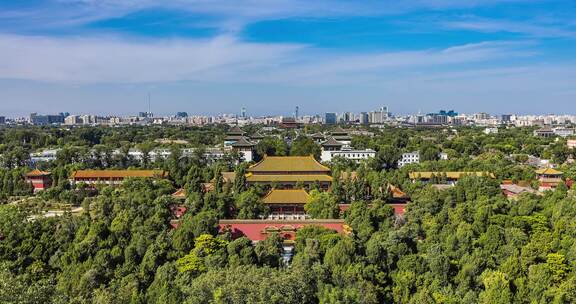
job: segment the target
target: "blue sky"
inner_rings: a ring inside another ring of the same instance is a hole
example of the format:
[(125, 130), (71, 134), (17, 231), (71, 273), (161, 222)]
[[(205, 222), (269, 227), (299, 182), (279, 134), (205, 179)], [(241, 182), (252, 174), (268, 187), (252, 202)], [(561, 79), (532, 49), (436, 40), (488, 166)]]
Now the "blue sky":
[(147, 94), (151, 94), (153, 111), (159, 114), (172, 114), (178, 111), (202, 114), (237, 113), (243, 105), (251, 115), (291, 113), (297, 104), (303, 113), (367, 111), (386, 105), (396, 113), (427, 112), (447, 108), (462, 112), (521, 113), (576, 113), (576, 0), (486, 0), (338, 1), (316, 0), (84, 0), (16, 1), (0, 0), (0, 115), (25, 115), (32, 111), (47, 113), (66, 111), (73, 113), (128, 114), (146, 109)]

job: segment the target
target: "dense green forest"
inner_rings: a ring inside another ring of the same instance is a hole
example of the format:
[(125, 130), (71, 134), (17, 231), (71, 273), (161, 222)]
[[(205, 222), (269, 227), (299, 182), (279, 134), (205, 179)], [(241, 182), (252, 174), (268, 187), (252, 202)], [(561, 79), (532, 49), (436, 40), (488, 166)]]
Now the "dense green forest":
[[(533, 137), (531, 128), (501, 129), (498, 134), (486, 135), (478, 127), (437, 130), (396, 128), (368, 129), (373, 135), (353, 135), (353, 147), (376, 149), (376, 157), (361, 164), (338, 158), (329, 164), (334, 178), (355, 171), (356, 179), (336, 178), (330, 192), (311, 191), (311, 199), (305, 209), (315, 218), (343, 218), (353, 231), (347, 235), (312, 226), (297, 230), (294, 256), (289, 264), (282, 260), (282, 239), (277, 233), (254, 245), (248, 238), (232, 239), (231, 234), (218, 234), (217, 220), (231, 218), (257, 218), (269, 212), (260, 199), (266, 189), (246, 186), (241, 180), (247, 164), (236, 164), (234, 155), (212, 163), (199, 153), (183, 158), (177, 151), (184, 147), (210, 147), (221, 143), (227, 130), (223, 125), (198, 128), (160, 126), (156, 127), (87, 127), (67, 129), (56, 127), (0, 128), (0, 303), (576, 303), (576, 197), (564, 184), (541, 195), (526, 193), (510, 201), (500, 191), (501, 180), (530, 181), (534, 180), (534, 168), (527, 163), (528, 156), (550, 159), (570, 178), (576, 178), (576, 168), (569, 160), (575, 156), (563, 139)], [(100, 187), (97, 193), (68, 183), (69, 172), (81, 168), (155, 168), (169, 170), (169, 180), (128, 179), (121, 187)], [(273, 130), (255, 148), (258, 155), (317, 155), (320, 148), (304, 135), (326, 130), (319, 126), (309, 126), (302, 130)], [(36, 195), (23, 179), (31, 152), (60, 147), (56, 161), (37, 164), (39, 168), (53, 172), (53, 187)], [(490, 171), (496, 178), (466, 176), (453, 187), (443, 190), (408, 180), (408, 172), (415, 171)], [(172, 149), (172, 156), (165, 159), (136, 162), (124, 154), (116, 155), (110, 151), (137, 148), (148, 151), (159, 147)], [(411, 197), (404, 216), (398, 218), (388, 203), (388, 184), (397, 185)], [(177, 229), (172, 228), (170, 207), (178, 203), (170, 194), (182, 186), (187, 190), (186, 213)], [(48, 206), (81, 206), (85, 212), (54, 217), (31, 217)], [(402, 152), (419, 151), (423, 162), (396, 168)], [(157, 138), (184, 139), (190, 143), (183, 145), (157, 144)], [(220, 172), (235, 170), (237, 178), (233, 184), (224, 183)], [(212, 181), (215, 190), (204, 193), (201, 184)], [(341, 214), (337, 203), (350, 203), (350, 208)], [(447, 152), (450, 160), (438, 160), (438, 152)], [(249, 133), (259, 131), (259, 126), (244, 128)]]

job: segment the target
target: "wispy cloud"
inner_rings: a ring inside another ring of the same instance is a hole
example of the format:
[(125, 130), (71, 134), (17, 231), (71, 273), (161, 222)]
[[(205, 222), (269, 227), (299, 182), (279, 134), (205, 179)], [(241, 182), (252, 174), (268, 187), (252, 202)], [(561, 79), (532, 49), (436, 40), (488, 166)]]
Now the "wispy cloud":
[(289, 53), (302, 47), (297, 45), (282, 44), (268, 45), (239, 42), (233, 38), (224, 36), (206, 40), (184, 40), (138, 41), (130, 42), (113, 38), (57, 38), (4, 35), (0, 38), (0, 78), (23, 79), (53, 82), (82, 83), (119, 83), (164, 82), (200, 79), (210, 71), (225, 69), (254, 68), (263, 65), (279, 62)]
[(192, 13), (213, 16), (219, 20), (209, 25), (220, 27), (224, 30), (236, 31), (246, 24), (266, 20), (296, 17), (314, 17), (312, 18), (393, 15), (422, 10), (436, 10), (469, 8), (514, 2), (526, 2), (526, 0), (472, 0), (468, 1), (454, 0), (428, 0), (394, 1), (366, 0), (361, 1), (349, 0), (193, 0), (49, 0), (38, 6), (26, 7), (20, 7), (16, 10), (5, 8), (0, 15), (0, 21), (10, 24), (21, 29), (33, 28), (37, 26), (59, 28), (82, 25), (92, 22), (125, 16), (131, 13), (149, 9), (169, 9)]
[[(522, 44), (513, 43), (489, 42), (439, 49), (342, 55), (337, 53), (297, 44), (263, 44), (242, 42), (230, 36), (224, 36), (203, 40), (176, 39), (156, 41), (128, 41), (110, 37), (88, 38), (57, 38), (3, 35), (0, 38), (0, 78), (67, 83), (141, 83), (186, 81), (207, 82), (236, 82), (304, 84), (309, 83), (332, 83), (338, 81), (353, 82), (371, 77), (376, 77), (431, 67), (448, 67), (452, 65), (479, 62), (487, 62), (508, 57), (531, 56), (530, 52), (521, 49)], [(364, 74), (364, 78), (358, 78), (358, 74)]]
[(576, 30), (571, 29), (565, 25), (555, 24), (543, 24), (543, 25), (533, 22), (522, 22), (473, 17), (468, 17), (461, 20), (445, 22), (441, 23), (446, 27), (456, 29), (461, 29), (488, 33), (503, 32), (524, 34), (531, 37), (542, 38), (576, 38)]

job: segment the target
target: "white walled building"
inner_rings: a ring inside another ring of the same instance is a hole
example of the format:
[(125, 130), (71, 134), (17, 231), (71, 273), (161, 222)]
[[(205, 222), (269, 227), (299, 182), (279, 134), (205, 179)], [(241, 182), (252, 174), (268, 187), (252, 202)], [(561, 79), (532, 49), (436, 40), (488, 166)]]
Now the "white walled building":
[(30, 155), (30, 162), (33, 164), (40, 162), (46, 162), (55, 161), (57, 158), (57, 154), (60, 149), (47, 149), (40, 152), (32, 153)]
[(414, 151), (416, 152), (403, 153), (402, 156), (402, 157), (398, 162), (398, 167), (400, 168), (408, 164), (417, 163), (421, 162), (420, 161), (420, 156), (418, 151)]
[(358, 162), (367, 159), (375, 157), (376, 151), (371, 149), (359, 150), (354, 150), (348, 145), (342, 142), (338, 141), (333, 137), (329, 137), (328, 140), (322, 143), (321, 162), (327, 162), (331, 161), (335, 157), (341, 157), (352, 160)]
[(488, 135), (493, 134), (498, 134), (498, 128), (494, 127), (487, 127), (484, 131), (483, 130), (484, 134)]
[[(398, 162), (398, 168), (400, 168), (408, 164), (420, 163), (420, 156), (418, 151), (414, 151), (414, 152), (403, 153), (401, 158)], [(448, 160), (448, 154), (444, 152), (440, 152), (439, 154), (438, 152), (438, 159), (441, 160)]]
[(574, 134), (574, 129), (559, 127), (553, 129), (553, 133), (558, 136), (566, 138), (566, 137), (573, 136)]
[(231, 145), (233, 150), (238, 152), (239, 153), (241, 157), (241, 161), (249, 162), (253, 161), (254, 157), (254, 151), (256, 144), (249, 141), (244, 137), (242, 137), (237, 141), (235, 142)]
[(322, 161), (329, 161), (336, 157), (341, 157), (352, 160), (358, 162), (371, 158), (375, 157), (376, 153), (377, 152), (371, 149), (367, 149), (365, 150), (347, 150), (335, 151), (331, 151), (327, 157), (326, 160), (322, 159)]
[(449, 159), (448, 154), (444, 152), (440, 152), (438, 155), (439, 160), (447, 160)]

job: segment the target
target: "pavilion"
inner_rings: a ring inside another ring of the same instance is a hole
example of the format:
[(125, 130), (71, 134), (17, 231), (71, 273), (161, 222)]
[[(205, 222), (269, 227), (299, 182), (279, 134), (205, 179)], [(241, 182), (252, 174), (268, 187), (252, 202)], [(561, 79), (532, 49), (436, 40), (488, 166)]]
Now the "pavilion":
[(46, 189), (52, 186), (51, 172), (43, 171), (36, 169), (35, 169), (25, 175), (25, 180), (33, 186), (35, 192), (41, 191)]
[(555, 169), (551, 168), (544, 168), (535, 171), (538, 180), (540, 184), (539, 187), (539, 191), (553, 190), (561, 183), (563, 182), (562, 177), (564, 173)]

